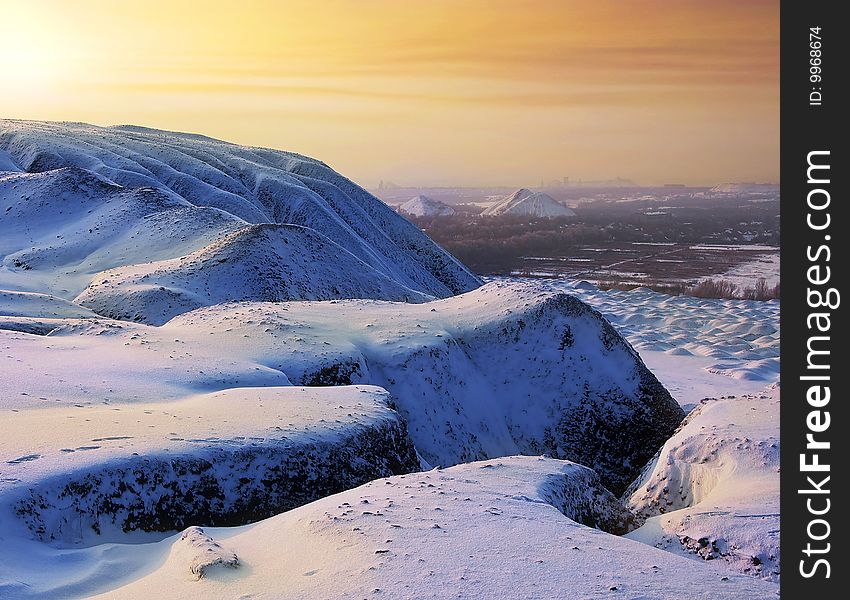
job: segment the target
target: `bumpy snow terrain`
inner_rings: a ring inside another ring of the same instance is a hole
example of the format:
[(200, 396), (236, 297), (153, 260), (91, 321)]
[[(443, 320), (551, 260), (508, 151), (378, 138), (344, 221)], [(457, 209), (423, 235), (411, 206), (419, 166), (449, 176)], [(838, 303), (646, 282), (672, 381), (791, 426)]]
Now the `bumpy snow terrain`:
[(540, 288), (573, 295), (599, 310), (640, 353), (642, 359), (672, 394), (688, 410), (707, 397), (760, 393), (767, 386), (779, 381), (780, 360), (779, 301), (724, 300), (704, 299), (682, 296), (673, 297), (644, 288), (602, 291), (588, 282), (525, 280), (535, 282)]
[(629, 537), (666, 549), (728, 564), (734, 570), (775, 581), (779, 580), (780, 549), (779, 544), (779, 386), (763, 394), (705, 400), (688, 417), (674, 436), (670, 438), (624, 497), (639, 516), (650, 519)]
[(29, 587), (6, 585), (9, 598), (98, 594), (97, 598), (373, 598), (497, 598), (562, 598), (566, 592), (579, 598), (721, 598), (750, 600), (777, 597), (778, 585), (729, 572), (710, 564), (699, 565), (681, 557), (580, 524), (580, 522), (619, 527), (629, 518), (617, 500), (596, 484), (592, 473), (580, 466), (550, 459), (515, 457), (381, 479), (246, 527), (232, 529), (194, 528), (156, 543), (61, 550), (41, 546), (24, 548), (18, 560), (36, 560), (57, 570), (52, 583)]
[[(289, 597), (563, 597), (565, 590), (580, 597), (759, 598), (777, 595), (776, 515), (755, 511), (776, 504), (777, 394), (705, 401), (678, 430), (687, 407), (728, 388), (750, 392), (776, 380), (778, 369), (778, 305), (669, 298), (643, 290), (605, 293), (584, 283), (482, 282), (389, 207), (318, 161), (290, 153), (238, 146), (200, 136), (129, 127), (101, 128), (82, 124), (0, 121), (0, 350), (4, 357), (0, 401), (0, 598), (10, 598)], [(514, 202), (535, 210), (548, 204), (518, 191)]]
[[(445, 297), (476, 288), (481, 281), (410, 223), (372, 195), (318, 161), (291, 153), (235, 145), (199, 136), (131, 127), (98, 127), (76, 123), (52, 123), (0, 120), (0, 227), (4, 233), (0, 242), (0, 289), (45, 292), (71, 300), (94, 279), (102, 283), (84, 296), (110, 315), (136, 311), (149, 295), (153, 304), (176, 311), (219, 300), (215, 290), (209, 297), (197, 288), (243, 287), (261, 299), (350, 297), (419, 300), (425, 297)], [(187, 272), (212, 255), (224, 262), (238, 254), (245, 262), (244, 269), (232, 269), (225, 280), (204, 280), (222, 273), (196, 273), (191, 289), (183, 289)], [(269, 291), (255, 282), (272, 265), (285, 268), (293, 280)], [(122, 267), (112, 288), (104, 288), (102, 271)], [(286, 228), (245, 231), (253, 224), (287, 224), (309, 229)], [(268, 251), (274, 255), (269, 265), (257, 265)], [(156, 266), (133, 267), (160, 260)]]
[(482, 216), (524, 216), (542, 218), (565, 217), (576, 217), (575, 212), (555, 200), (550, 196), (542, 192), (534, 192), (525, 188), (521, 188), (483, 211)]
[(407, 214), (420, 217), (435, 216), (450, 216), (455, 214), (455, 209), (444, 203), (423, 195), (419, 195), (400, 205), (398, 210), (403, 214)]
[[(473, 292), (449, 299), (417, 304), (359, 301), (224, 304), (180, 315), (161, 327), (92, 319), (56, 329), (48, 337), (0, 331), (3, 349), (23, 359), (8, 366), (16, 399), (8, 407), (41, 406), (51, 402), (74, 403), (152, 401), (180, 397), (188, 391), (207, 391), (240, 386), (375, 384), (388, 389), (409, 425), (410, 435), (423, 458), (432, 465), (448, 465), (496, 456), (545, 453), (593, 467), (612, 490), (620, 494), (681, 421), (684, 413), (630, 347), (598, 313), (568, 295), (525, 284), (494, 282)], [(61, 383), (69, 372), (75, 374), (72, 385)], [(37, 357), (50, 354), (46, 364)]]

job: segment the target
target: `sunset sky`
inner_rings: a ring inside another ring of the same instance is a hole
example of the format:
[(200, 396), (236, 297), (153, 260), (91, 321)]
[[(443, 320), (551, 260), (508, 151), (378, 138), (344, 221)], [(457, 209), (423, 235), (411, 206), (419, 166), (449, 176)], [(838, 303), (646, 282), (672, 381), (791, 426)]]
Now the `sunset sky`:
[(175, 0), (128, 2), (89, 0), (0, 0), (0, 117), (84, 121), (104, 125), (126, 123), (202, 133), (235, 142), (291, 150), (319, 158), (363, 185), (374, 186), (382, 179), (410, 185), (536, 185), (542, 179), (627, 177), (643, 183), (711, 184), (728, 181), (779, 181), (779, 1), (687, 0), (476, 0), (428, 1), (380, 0), (195, 2)]

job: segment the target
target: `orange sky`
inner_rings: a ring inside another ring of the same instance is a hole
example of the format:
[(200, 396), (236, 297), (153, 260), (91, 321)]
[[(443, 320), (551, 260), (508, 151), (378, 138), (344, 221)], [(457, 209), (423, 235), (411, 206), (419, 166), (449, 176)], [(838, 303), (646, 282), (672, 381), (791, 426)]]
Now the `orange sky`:
[(127, 123), (203, 133), (231, 141), (292, 150), (319, 158), (365, 186), (373, 186), (381, 179), (416, 185), (535, 185), (542, 179), (627, 177), (642, 183), (752, 181), (779, 181), (778, 1), (688, 0), (374, 0), (201, 2), (173, 0), (123, 2), (100, 0), (0, 0), (0, 117)]

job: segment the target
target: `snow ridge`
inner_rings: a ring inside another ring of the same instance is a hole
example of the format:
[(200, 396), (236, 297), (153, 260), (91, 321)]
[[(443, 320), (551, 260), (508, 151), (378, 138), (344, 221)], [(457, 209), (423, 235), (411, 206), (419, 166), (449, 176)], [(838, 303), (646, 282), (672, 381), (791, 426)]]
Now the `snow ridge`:
[[(23, 170), (0, 171), (0, 224), (6, 234), (0, 245), (0, 289), (24, 289), (24, 282), (41, 282), (38, 290), (73, 299), (102, 270), (183, 257), (251, 224), (291, 224), (313, 229), (395, 284), (396, 291), (405, 287), (424, 296), (445, 297), (479, 287), (481, 281), (410, 223), (372, 195), (318, 161), (292, 153), (240, 146), (199, 136), (129, 127), (105, 128), (83, 124), (0, 120), (0, 151)], [(337, 269), (337, 279), (358, 281), (358, 274), (343, 269), (353, 264), (349, 259)], [(365, 290), (339, 292), (347, 297), (373, 297)], [(331, 272), (333, 261), (324, 268)]]

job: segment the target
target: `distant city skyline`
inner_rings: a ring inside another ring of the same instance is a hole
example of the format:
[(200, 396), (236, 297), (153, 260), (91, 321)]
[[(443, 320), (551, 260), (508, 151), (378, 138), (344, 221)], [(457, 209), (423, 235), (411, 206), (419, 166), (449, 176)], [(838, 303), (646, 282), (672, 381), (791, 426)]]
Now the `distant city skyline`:
[(249, 0), (236, 4), (176, 0), (121, 4), (106, 0), (0, 2), (5, 27), (0, 46), (4, 94), (0, 95), (0, 117), (84, 121), (103, 125), (127, 123), (199, 133), (238, 143), (284, 149), (316, 157), (368, 188), (375, 188), (381, 179), (416, 186), (526, 186), (565, 175), (592, 181), (621, 177), (643, 184), (712, 185), (727, 182), (776, 182), (779, 178), (779, 4), (777, 0), (660, 1), (620, 2), (613, 0), (487, 0), (412, 2), (333, 0), (328, 2)]

